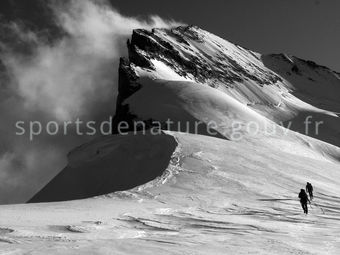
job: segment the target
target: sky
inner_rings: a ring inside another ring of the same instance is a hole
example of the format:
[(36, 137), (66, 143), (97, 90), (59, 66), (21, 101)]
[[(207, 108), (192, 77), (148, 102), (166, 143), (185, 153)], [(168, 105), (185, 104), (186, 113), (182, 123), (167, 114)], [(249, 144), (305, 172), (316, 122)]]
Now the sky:
[(111, 0), (112, 5), (123, 14), (132, 16), (156, 14), (162, 17), (196, 25), (223, 38), (247, 48), (263, 53), (287, 53), (325, 65), (340, 72), (340, 1), (336, 0), (217, 0), (211, 1), (193, 0), (169, 1), (149, 0), (145, 1)]
[[(242, 46), (263, 53), (287, 53), (325, 65), (340, 72), (340, 52), (339, 48), (340, 42), (340, 1), (336, 0), (216, 0), (212, 1), (192, 0), (174, 0), (170, 1), (150, 0), (145, 1), (129, 0), (109, 0), (114, 8), (124, 15), (143, 18), (149, 15), (157, 15), (166, 19), (172, 19), (186, 23), (196, 25)], [(44, 0), (23, 1), (17, 0), (1, 0), (0, 5), (0, 15), (13, 19), (19, 16), (33, 23), (44, 26), (53, 24), (44, 6)]]

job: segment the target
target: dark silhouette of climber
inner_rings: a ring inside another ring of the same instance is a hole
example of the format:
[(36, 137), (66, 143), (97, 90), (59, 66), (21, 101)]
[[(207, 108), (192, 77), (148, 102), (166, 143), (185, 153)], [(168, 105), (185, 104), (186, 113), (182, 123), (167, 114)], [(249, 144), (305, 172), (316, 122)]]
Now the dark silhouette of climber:
[(304, 189), (301, 189), (298, 197), (300, 198), (300, 202), (305, 214), (308, 214), (308, 208), (307, 203), (308, 201), (310, 204), (310, 200), (309, 200), (307, 195)]
[(306, 189), (306, 190), (309, 194), (310, 200), (313, 200), (313, 187), (311, 183), (307, 182)]

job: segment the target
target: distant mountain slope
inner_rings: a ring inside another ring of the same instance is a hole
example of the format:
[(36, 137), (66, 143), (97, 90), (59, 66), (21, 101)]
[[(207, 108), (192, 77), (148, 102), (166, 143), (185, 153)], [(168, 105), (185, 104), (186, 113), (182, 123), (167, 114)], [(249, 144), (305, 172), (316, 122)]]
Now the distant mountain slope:
[(319, 108), (340, 113), (340, 103), (338, 95), (340, 94), (340, 74), (324, 66), (321, 66), (311, 61), (307, 61), (293, 56), (289, 56), (285, 54), (274, 54), (262, 56), (263, 63), (269, 68), (274, 71), (286, 80), (286, 81), (290, 86), (294, 95), (306, 102)]

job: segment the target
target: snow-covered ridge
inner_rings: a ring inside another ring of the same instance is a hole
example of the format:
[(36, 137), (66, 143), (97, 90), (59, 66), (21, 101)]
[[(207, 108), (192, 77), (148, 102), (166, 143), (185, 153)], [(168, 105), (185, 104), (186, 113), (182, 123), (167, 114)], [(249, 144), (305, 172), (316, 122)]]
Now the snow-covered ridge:
[(162, 175), (167, 168), (177, 147), (177, 142), (173, 136), (163, 133), (156, 136), (149, 134), (142, 134), (127, 136), (116, 136), (99, 138), (92, 142), (79, 147), (70, 153), (68, 159), (68, 166), (64, 169), (55, 177), (39, 192), (29, 201), (30, 203), (39, 202), (65, 201), (78, 199), (82, 199), (96, 196), (109, 194), (114, 192), (128, 190), (152, 181)]

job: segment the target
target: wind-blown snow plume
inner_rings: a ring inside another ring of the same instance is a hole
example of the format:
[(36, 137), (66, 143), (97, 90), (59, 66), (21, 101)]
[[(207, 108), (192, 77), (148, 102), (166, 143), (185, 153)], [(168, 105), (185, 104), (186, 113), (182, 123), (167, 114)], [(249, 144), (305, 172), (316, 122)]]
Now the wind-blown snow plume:
[(15, 122), (20, 121), (38, 121), (43, 122), (56, 121), (60, 124), (65, 121), (73, 121), (78, 118), (84, 121), (98, 121), (107, 120), (114, 112), (118, 65), (119, 57), (126, 55), (126, 40), (134, 28), (170, 27), (176, 24), (172, 22), (167, 22), (156, 16), (152, 16), (146, 21), (123, 16), (113, 9), (105, 1), (93, 1), (73, 0), (61, 5), (53, 2), (50, 7), (53, 11), (56, 24), (62, 30), (62, 36), (51, 43), (42, 36), (30, 31), (17, 24), (5, 24), (15, 36), (27, 49), (24, 54), (14, 50), (8, 43), (0, 42), (0, 58), (9, 76), (9, 80), (2, 79), (0, 89), (0, 113), (2, 117), (0, 143), (0, 178), (1, 182), (0, 203), (22, 202), (26, 200), (42, 186), (59, 170), (65, 165), (65, 155), (71, 148), (89, 138), (73, 135), (52, 137), (45, 134), (36, 138), (35, 142), (30, 142), (27, 136), (15, 136)]

